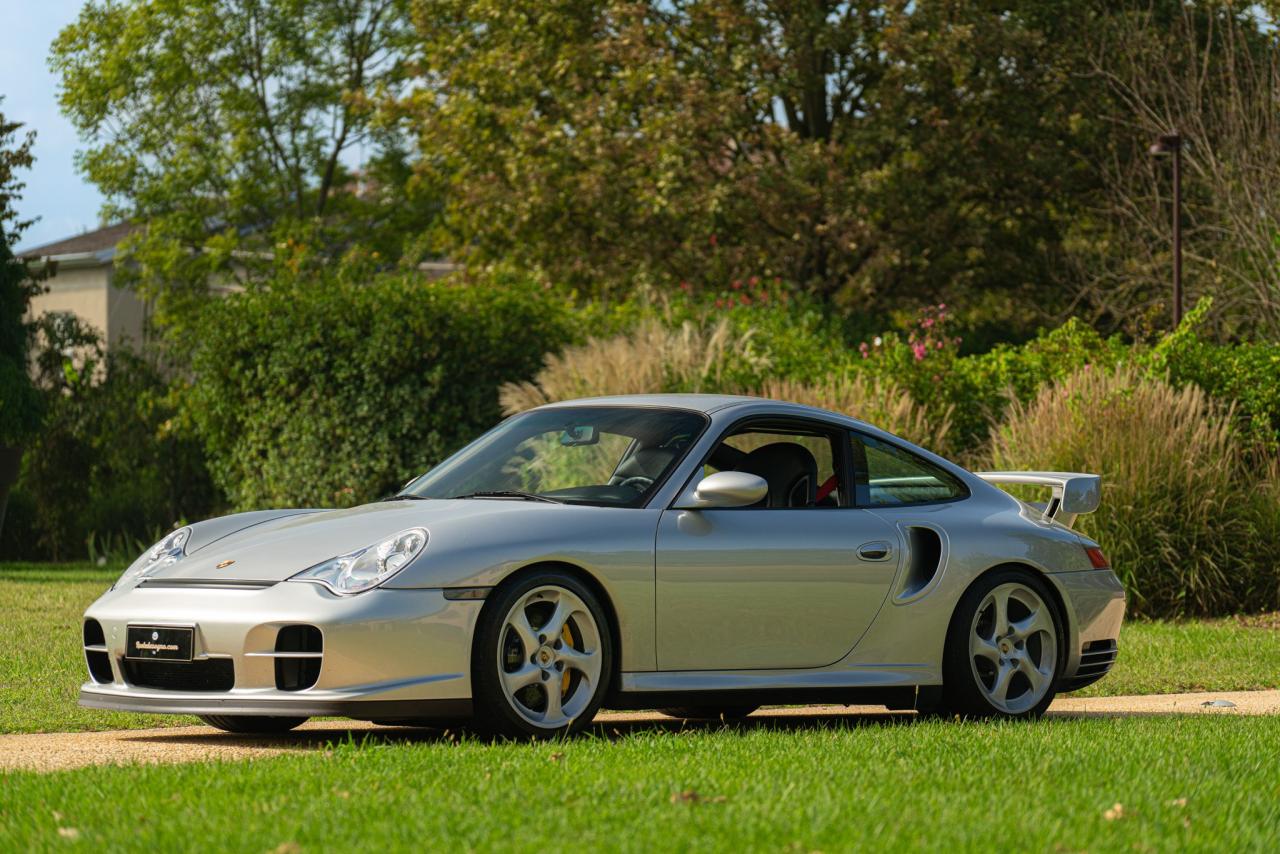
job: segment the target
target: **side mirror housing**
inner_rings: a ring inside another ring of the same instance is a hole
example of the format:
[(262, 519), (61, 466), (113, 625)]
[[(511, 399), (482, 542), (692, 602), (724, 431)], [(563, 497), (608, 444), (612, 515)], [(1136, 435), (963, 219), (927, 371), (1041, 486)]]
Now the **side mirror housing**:
[(743, 472), (725, 471), (706, 476), (696, 487), (691, 498), (678, 505), (678, 509), (699, 509), (732, 508), (754, 505), (768, 494), (768, 484), (764, 479), (756, 475)]

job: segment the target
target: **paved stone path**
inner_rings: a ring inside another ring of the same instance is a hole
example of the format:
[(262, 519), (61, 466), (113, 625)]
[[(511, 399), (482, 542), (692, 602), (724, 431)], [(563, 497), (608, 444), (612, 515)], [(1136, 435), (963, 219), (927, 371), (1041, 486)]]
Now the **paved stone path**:
[[(309, 723), (286, 735), (249, 737), (232, 735), (205, 726), (190, 726), (97, 732), (0, 735), (0, 772), (14, 770), (49, 771), (103, 764), (166, 763), (243, 759), (319, 749), (338, 739), (369, 737), (392, 743), (432, 742), (453, 738), (447, 731), (379, 726), (365, 722), (330, 720)], [(1165, 715), (1176, 714), (1259, 715), (1280, 714), (1280, 690), (1246, 692), (1200, 693), (1088, 698), (1063, 697), (1053, 704), (1048, 715), (1072, 717)], [(820, 724), (857, 725), (910, 716), (913, 712), (889, 712), (880, 707), (842, 706), (813, 706), (759, 710), (739, 725), (801, 728)], [(595, 724), (606, 733), (625, 733), (636, 729), (714, 727), (719, 723), (687, 723), (650, 712), (610, 712), (599, 715)]]

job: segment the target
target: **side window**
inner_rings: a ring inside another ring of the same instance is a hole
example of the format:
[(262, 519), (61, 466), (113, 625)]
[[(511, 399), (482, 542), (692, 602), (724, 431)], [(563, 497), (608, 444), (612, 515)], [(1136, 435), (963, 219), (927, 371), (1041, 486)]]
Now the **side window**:
[(845, 501), (838, 474), (843, 469), (834, 435), (816, 427), (787, 422), (750, 423), (726, 436), (705, 463), (704, 475), (719, 471), (743, 471), (758, 475), (768, 483), (769, 491), (759, 508), (789, 509), (841, 506)]
[(944, 501), (965, 497), (969, 493), (963, 483), (942, 469), (906, 450), (861, 434), (854, 434), (852, 438), (852, 457), (858, 483), (858, 505), (863, 506), (896, 506)]

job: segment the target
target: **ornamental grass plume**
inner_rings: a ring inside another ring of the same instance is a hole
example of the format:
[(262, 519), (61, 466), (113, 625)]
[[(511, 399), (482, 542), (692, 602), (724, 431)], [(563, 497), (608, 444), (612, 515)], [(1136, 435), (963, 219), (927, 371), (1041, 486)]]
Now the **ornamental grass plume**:
[(990, 436), (989, 461), (991, 468), (1094, 472), (1103, 476), (1103, 497), (1098, 511), (1078, 518), (1076, 527), (1102, 545), (1129, 591), (1131, 612), (1163, 617), (1275, 608), (1280, 574), (1280, 493), (1275, 464), (1259, 466), (1233, 425), (1232, 408), (1217, 406), (1197, 385), (1179, 389), (1125, 366), (1112, 372), (1086, 368), (1044, 388), (1027, 403), (1014, 403)]
[(948, 404), (940, 414), (931, 413), (913, 399), (906, 390), (888, 378), (856, 373), (851, 375), (833, 376), (817, 383), (804, 383), (783, 379), (766, 381), (758, 390), (749, 392), (764, 397), (806, 405), (841, 413), (859, 419), (939, 454), (946, 455), (953, 407)]
[(586, 342), (546, 356), (543, 367), (531, 382), (507, 383), (500, 388), (500, 404), (508, 415), (546, 403), (592, 396), (672, 392), (724, 392), (734, 369), (748, 363), (752, 371), (762, 369), (768, 361), (753, 351), (750, 332), (736, 333), (726, 318), (703, 326), (687, 321), (672, 329), (656, 319), (646, 319), (628, 333), (609, 338), (589, 338)]

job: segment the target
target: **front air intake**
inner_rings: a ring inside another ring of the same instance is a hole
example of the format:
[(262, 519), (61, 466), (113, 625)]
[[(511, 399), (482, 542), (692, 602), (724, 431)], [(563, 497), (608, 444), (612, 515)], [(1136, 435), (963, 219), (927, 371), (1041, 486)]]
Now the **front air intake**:
[(323, 649), (323, 637), (318, 627), (307, 625), (289, 625), (281, 628), (278, 633), (275, 648), (275, 679), (277, 689), (283, 691), (300, 691), (314, 686), (318, 679), (322, 663)]
[(86, 659), (91, 679), (97, 684), (112, 684), (114, 680), (109, 653), (106, 646), (104, 632), (99, 622), (89, 618), (83, 625), (83, 645)]
[(191, 692), (230, 692), (234, 686), (234, 668), (232, 660), (224, 658), (190, 661), (171, 661), (123, 659), (123, 669), (126, 680), (134, 686), (161, 690)]

